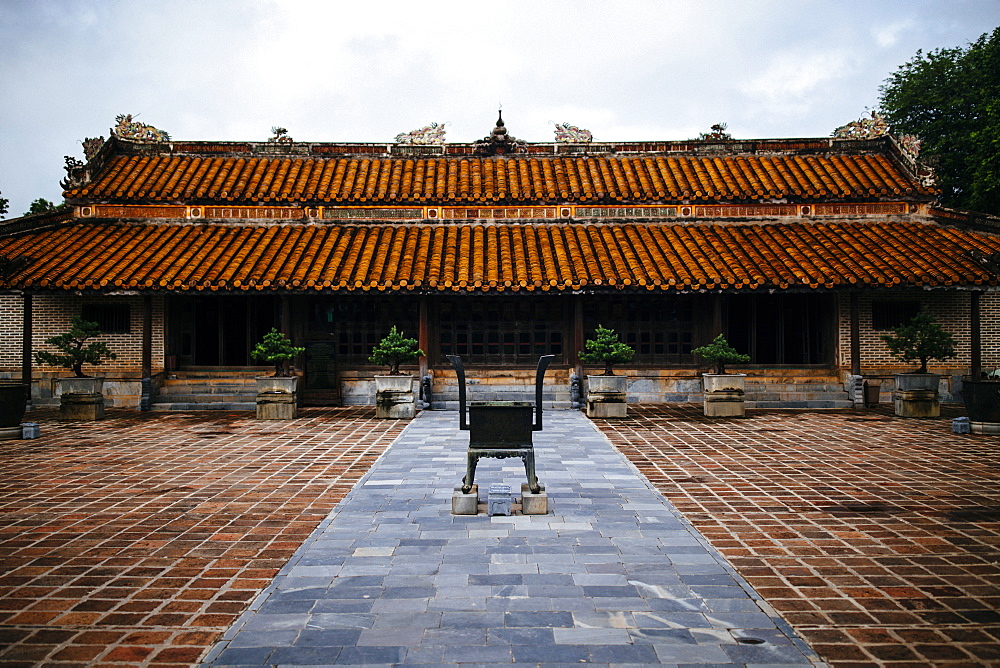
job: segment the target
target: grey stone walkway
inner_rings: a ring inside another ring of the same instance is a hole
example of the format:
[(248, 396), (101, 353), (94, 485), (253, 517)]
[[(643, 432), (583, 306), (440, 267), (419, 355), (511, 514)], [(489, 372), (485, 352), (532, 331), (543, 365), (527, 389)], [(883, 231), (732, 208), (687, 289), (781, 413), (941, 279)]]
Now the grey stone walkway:
[[(272, 583), (207, 655), (210, 665), (267, 665), (380, 664), (545, 665), (588, 663), (602, 665), (816, 665), (816, 656), (578, 411), (545, 412), (545, 431), (534, 433), (538, 474), (549, 495), (548, 516), (451, 516), (449, 497), (463, 474), (468, 432), (459, 432), (457, 412), (422, 412), (358, 485), (306, 541)], [(476, 473), (482, 501), (490, 483), (505, 482), (516, 492), (525, 478), (520, 460), (483, 459)]]

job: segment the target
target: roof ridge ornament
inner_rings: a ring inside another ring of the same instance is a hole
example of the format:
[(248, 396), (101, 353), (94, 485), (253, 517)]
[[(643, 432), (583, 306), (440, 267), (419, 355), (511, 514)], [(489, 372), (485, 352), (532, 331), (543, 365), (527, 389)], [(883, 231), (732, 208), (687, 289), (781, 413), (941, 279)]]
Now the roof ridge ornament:
[(267, 139), (268, 143), (293, 143), (294, 141), (292, 137), (288, 135), (288, 131), (286, 128), (277, 126), (272, 126), (271, 131), (273, 136)]
[(591, 143), (593, 140), (593, 134), (588, 130), (571, 125), (567, 122), (561, 123), (554, 123), (555, 142), (564, 143)]
[(164, 142), (170, 140), (170, 135), (166, 132), (147, 124), (142, 123), (134, 120), (132, 114), (121, 114), (115, 117), (117, 124), (110, 132), (118, 138), (138, 141), (157, 142)]
[(397, 134), (394, 141), (399, 144), (433, 145), (444, 144), (445, 140), (446, 123), (431, 122), (429, 125), (407, 132)]
[(508, 134), (502, 118), (502, 108), (498, 113), (498, 119), (495, 126), (490, 135), (474, 142), (474, 154), (480, 156), (491, 156), (525, 152), (525, 143)]

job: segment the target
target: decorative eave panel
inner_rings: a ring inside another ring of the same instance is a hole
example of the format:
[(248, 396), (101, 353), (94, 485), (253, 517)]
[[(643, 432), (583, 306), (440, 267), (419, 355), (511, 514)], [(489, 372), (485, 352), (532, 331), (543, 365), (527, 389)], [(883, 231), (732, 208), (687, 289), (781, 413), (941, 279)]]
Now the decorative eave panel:
[(917, 203), (888, 201), (868, 203), (769, 204), (747, 205), (714, 204), (706, 205), (595, 206), (585, 205), (537, 206), (457, 206), (383, 207), (375, 206), (337, 207), (323, 206), (315, 207), (180, 205), (138, 205), (94, 204), (75, 207), (76, 216), (82, 218), (123, 219), (287, 221), (411, 221), (415, 222), (489, 220), (513, 221), (614, 219), (623, 220), (703, 219), (806, 218), (904, 215), (925, 212), (928, 206)]

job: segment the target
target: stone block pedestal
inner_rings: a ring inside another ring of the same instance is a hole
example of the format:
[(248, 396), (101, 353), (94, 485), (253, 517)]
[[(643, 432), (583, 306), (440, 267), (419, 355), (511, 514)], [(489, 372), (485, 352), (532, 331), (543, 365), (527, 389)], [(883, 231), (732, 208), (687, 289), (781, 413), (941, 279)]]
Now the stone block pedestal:
[(266, 420), (290, 420), (297, 418), (297, 395), (279, 392), (266, 392), (256, 395), (256, 418)]
[(538, 494), (532, 493), (526, 483), (521, 485), (521, 513), (524, 515), (543, 515), (548, 513), (548, 499), (544, 484), (540, 485)]
[(897, 390), (894, 396), (894, 411), (896, 416), (911, 418), (935, 418), (940, 416), (940, 405), (938, 392), (934, 390)]
[(104, 394), (71, 394), (62, 394), (60, 401), (60, 419), (90, 421), (104, 419)]
[(468, 494), (462, 492), (462, 485), (457, 485), (454, 489), (452, 500), (452, 507), (451, 514), (456, 515), (476, 515), (478, 512), (478, 485), (474, 484)]

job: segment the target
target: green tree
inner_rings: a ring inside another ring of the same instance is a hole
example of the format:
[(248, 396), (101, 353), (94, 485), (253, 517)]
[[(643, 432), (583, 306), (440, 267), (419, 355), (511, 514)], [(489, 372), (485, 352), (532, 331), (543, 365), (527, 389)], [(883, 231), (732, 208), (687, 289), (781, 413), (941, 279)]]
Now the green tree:
[(715, 374), (726, 374), (725, 365), (732, 363), (742, 363), (749, 362), (751, 358), (749, 355), (738, 353), (720, 333), (711, 344), (693, 349), (692, 353), (700, 356), (711, 365), (715, 367)]
[(82, 364), (98, 365), (106, 358), (114, 360), (116, 356), (104, 342), (94, 342), (86, 344), (87, 340), (99, 336), (101, 332), (98, 323), (87, 321), (79, 316), (73, 316), (70, 330), (66, 333), (46, 339), (45, 343), (55, 346), (60, 353), (52, 353), (45, 351), (39, 351), (35, 353), (35, 360), (41, 364), (45, 364), (67, 368), (74, 372), (75, 377), (87, 377), (82, 370)]
[(31, 203), (28, 211), (23, 215), (33, 215), (51, 212), (56, 210), (58, 208), (54, 203), (42, 198), (38, 198)]
[(938, 49), (925, 54), (921, 51), (889, 77), (880, 88), (880, 103), (883, 114), (891, 124), (895, 134), (915, 134), (923, 140), (921, 155), (931, 159), (938, 176), (944, 205), (1000, 215), (1000, 27), (963, 48)]
[(251, 357), (273, 364), (275, 370), (274, 377), (280, 377), (289, 375), (285, 369), (285, 363), (305, 351), (305, 347), (295, 347), (287, 337), (273, 327), (270, 332), (266, 333), (261, 341), (257, 343), (251, 351)]
[(399, 368), (400, 364), (412, 361), (425, 353), (417, 347), (418, 341), (412, 338), (405, 338), (402, 332), (398, 330), (396, 326), (392, 326), (389, 334), (380, 341), (373, 349), (368, 360), (375, 364), (389, 366), (389, 375), (400, 375)]
[(921, 367), (914, 373), (927, 373), (928, 362), (933, 359), (944, 360), (956, 357), (956, 347), (954, 337), (942, 328), (931, 316), (925, 313), (919, 313), (906, 324), (896, 329), (894, 335), (881, 335), (882, 339), (893, 354), (903, 362), (919, 362)]
[(9, 209), (9, 200), (0, 196), (0, 219), (2, 219), (7, 213)]
[(579, 353), (579, 357), (582, 362), (589, 364), (605, 364), (604, 375), (614, 375), (612, 365), (631, 361), (634, 355), (634, 350), (626, 344), (619, 341), (619, 337), (614, 330), (598, 325), (595, 331), (595, 336), (585, 342), (585, 351)]

